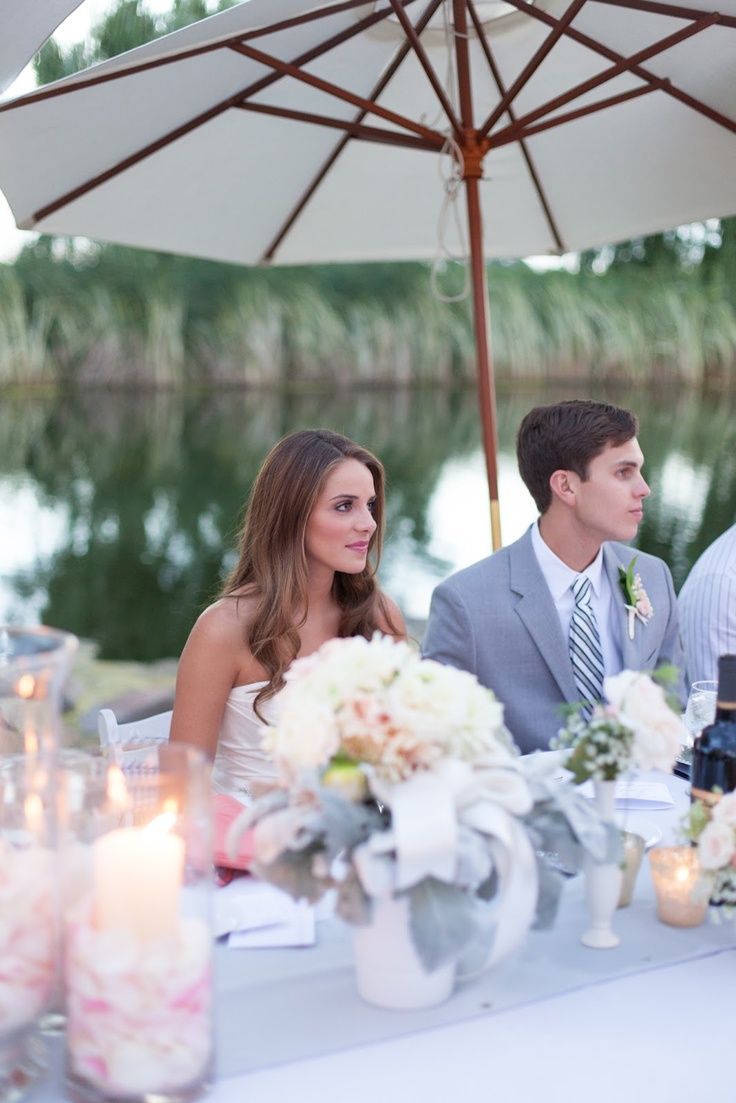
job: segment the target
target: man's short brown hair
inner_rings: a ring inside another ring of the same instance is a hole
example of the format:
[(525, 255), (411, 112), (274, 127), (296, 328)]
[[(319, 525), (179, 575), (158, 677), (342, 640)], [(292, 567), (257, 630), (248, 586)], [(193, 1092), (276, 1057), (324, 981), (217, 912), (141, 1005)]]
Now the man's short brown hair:
[(619, 447), (637, 435), (639, 426), (638, 417), (629, 411), (611, 404), (586, 400), (570, 400), (551, 405), (535, 407), (526, 414), (518, 430), (516, 448), (519, 471), (541, 514), (549, 508), (552, 498), (550, 479), (556, 470), (573, 470), (583, 481), (587, 480), (589, 463), (610, 445)]

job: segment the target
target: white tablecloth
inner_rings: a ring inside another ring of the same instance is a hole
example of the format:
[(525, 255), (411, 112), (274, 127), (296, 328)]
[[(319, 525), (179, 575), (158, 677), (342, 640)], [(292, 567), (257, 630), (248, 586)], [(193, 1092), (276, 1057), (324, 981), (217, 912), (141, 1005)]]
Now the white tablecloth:
[[(308, 950), (236, 951), (218, 947), (218, 1076), (211, 1095), (212, 1103), (361, 1103), (452, 1100), (527, 1103), (542, 1101), (606, 1103), (610, 1101), (688, 1103), (708, 1086), (716, 1091), (715, 1071), (724, 1069), (732, 1030), (730, 1009), (736, 980), (736, 923), (712, 924), (681, 932), (656, 920), (648, 863), (644, 863), (631, 907), (617, 912), (614, 925), (622, 940), (619, 949), (592, 951), (579, 944), (586, 917), (581, 878), (569, 881), (557, 925), (551, 932), (532, 932), (516, 955), (479, 979), (459, 988), (447, 1004), (422, 1012), (388, 1012), (367, 1006), (356, 996), (352, 980), (349, 937), (337, 920), (319, 925), (318, 946)], [(673, 830), (686, 798), (686, 784), (673, 777), (667, 781), (680, 809), (636, 813), (661, 827), (664, 843), (674, 841)], [(48, 1103), (62, 1094), (51, 1082), (40, 1093)]]

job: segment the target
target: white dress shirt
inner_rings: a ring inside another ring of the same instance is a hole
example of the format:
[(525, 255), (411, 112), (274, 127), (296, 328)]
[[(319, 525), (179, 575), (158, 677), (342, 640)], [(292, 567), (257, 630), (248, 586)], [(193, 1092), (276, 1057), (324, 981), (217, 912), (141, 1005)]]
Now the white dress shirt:
[(605, 677), (620, 673), (623, 668), (623, 657), (613, 594), (608, 576), (603, 567), (603, 553), (602, 546), (593, 562), (581, 572), (576, 572), (555, 555), (544, 541), (537, 522), (532, 527), (532, 545), (538, 563), (546, 582), (558, 613), (564, 638), (567, 642), (575, 602), (571, 587), (576, 578), (580, 575), (588, 577), (591, 583), (591, 605), (596, 618), (601, 644)]

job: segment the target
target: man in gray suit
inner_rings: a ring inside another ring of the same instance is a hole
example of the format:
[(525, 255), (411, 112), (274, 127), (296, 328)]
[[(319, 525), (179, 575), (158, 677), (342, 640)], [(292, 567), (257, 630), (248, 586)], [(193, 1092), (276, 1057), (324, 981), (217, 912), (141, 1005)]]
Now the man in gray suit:
[[(574, 667), (570, 649), (579, 591), (582, 585), (594, 624), (597, 680), (625, 669), (649, 670), (666, 663), (683, 670), (676, 601), (670, 572), (662, 560), (615, 542), (634, 538), (643, 515), (643, 501), (651, 492), (641, 473), (644, 458), (637, 439), (638, 419), (630, 412), (602, 402), (574, 400), (532, 409), (523, 420), (517, 436), (517, 459), (522, 477), (541, 515), (520, 540), (448, 578), (434, 590), (423, 648), (423, 655), (471, 672), (505, 704), (505, 722), (523, 753), (546, 748), (563, 723), (561, 706), (598, 698), (601, 694), (581, 692), (580, 671)], [(684, 697), (681, 677), (676, 692)]]

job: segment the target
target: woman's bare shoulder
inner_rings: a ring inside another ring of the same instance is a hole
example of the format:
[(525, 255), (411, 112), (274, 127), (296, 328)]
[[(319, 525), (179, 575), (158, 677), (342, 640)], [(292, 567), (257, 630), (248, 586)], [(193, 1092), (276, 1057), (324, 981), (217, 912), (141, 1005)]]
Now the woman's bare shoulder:
[(376, 620), (376, 624), (379, 631), (393, 635), (396, 639), (407, 640), (407, 631), (402, 613), (397, 603), (386, 594), (382, 593), (382, 597), (385, 613), (379, 610)]
[(255, 598), (240, 596), (226, 596), (217, 600), (202, 611), (194, 625), (191, 636), (210, 645), (231, 646), (236, 643), (242, 646), (248, 637), (248, 629), (255, 607)]

